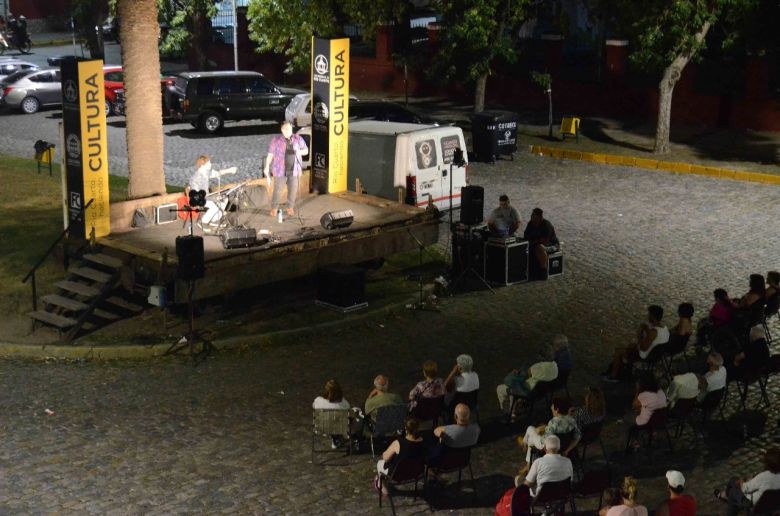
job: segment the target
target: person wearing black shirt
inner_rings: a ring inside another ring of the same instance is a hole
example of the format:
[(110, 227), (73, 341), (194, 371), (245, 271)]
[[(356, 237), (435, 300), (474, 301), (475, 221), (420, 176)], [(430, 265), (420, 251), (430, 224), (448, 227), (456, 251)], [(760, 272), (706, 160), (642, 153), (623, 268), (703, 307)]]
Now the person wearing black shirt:
[(539, 273), (539, 277), (543, 279), (547, 279), (548, 253), (559, 251), (559, 243), (553, 225), (543, 217), (543, 210), (539, 208), (534, 208), (530, 220), (525, 229), (524, 234), (524, 238), (529, 242), (529, 259), (536, 261), (536, 269)]

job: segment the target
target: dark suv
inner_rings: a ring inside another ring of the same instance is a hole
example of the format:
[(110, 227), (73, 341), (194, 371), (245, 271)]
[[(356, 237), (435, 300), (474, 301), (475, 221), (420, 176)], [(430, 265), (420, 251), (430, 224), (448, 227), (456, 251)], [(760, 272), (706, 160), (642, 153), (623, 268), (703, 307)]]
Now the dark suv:
[(303, 91), (296, 89), (278, 87), (258, 72), (250, 72), (219, 71), (217, 72), (187, 72), (179, 74), (175, 77), (175, 96), (171, 108), (176, 118), (187, 121), (205, 133), (214, 133), (222, 127), (225, 120), (259, 119), (281, 121), (285, 120), (285, 108), (292, 98)]

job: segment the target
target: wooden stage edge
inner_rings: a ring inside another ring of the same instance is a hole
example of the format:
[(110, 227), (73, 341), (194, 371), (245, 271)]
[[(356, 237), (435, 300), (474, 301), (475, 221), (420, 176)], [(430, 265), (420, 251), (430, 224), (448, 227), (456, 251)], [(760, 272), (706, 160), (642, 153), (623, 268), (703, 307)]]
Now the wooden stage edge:
[[(438, 242), (439, 218), (432, 212), (376, 197), (347, 191), (328, 195), (308, 195), (298, 202), (299, 211), (308, 217), (292, 217), (281, 224), (271, 218), (265, 202), (255, 202), (252, 210), (243, 211), (239, 208), (239, 221), (250, 228), (270, 230), (275, 237), (266, 244), (241, 249), (224, 249), (217, 236), (204, 236), (205, 258), (205, 277), (196, 281), (194, 299), (205, 299), (245, 289), (311, 274), (324, 266), (339, 263), (356, 264), (419, 248), (417, 240), (427, 246)], [(112, 233), (97, 240), (107, 254), (120, 258), (125, 264), (124, 278), (130, 278), (137, 291), (152, 285), (166, 285), (174, 303), (186, 302), (187, 283), (176, 278), (177, 259), (175, 249), (176, 236), (187, 234), (180, 221), (168, 224), (137, 228), (122, 227), (112, 223)], [(352, 209), (356, 219), (350, 227), (336, 230), (324, 230), (318, 221), (324, 212)], [(152, 207), (171, 201), (170, 195), (153, 198), (129, 201), (112, 206), (112, 213), (130, 214), (138, 207)], [(251, 185), (262, 192), (253, 199), (268, 200), (264, 185)]]

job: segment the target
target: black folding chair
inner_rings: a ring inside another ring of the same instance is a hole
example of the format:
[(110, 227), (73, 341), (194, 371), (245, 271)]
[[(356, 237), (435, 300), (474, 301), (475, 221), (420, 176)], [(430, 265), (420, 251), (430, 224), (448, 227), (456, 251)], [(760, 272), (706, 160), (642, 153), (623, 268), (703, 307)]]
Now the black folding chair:
[(565, 507), (567, 503), (570, 505), (572, 513), (576, 515), (576, 508), (572, 494), (572, 490), (571, 477), (560, 481), (552, 482), (548, 482), (540, 485), (534, 498), (531, 505), (533, 514), (535, 507), (540, 506), (544, 508), (544, 514), (565, 513)]
[(398, 437), (403, 434), (404, 426), (408, 408), (406, 404), (396, 404), (379, 407), (370, 419), (367, 419), (368, 427), (370, 431), (370, 440), (372, 459), (375, 459), (375, 440), (386, 440)]
[(458, 472), (458, 476), (457, 491), (460, 492), (462, 480), (462, 473), (464, 469), (468, 468), (473, 488), (473, 495), (476, 499), (476, 486), (471, 465), (471, 447), (455, 448), (446, 447), (441, 455), (434, 464), (429, 464), (427, 468), (437, 474), (446, 473)]
[(415, 406), (411, 411), (411, 415), (417, 419), (421, 423), (431, 421), (433, 427), (438, 426), (438, 422), (444, 407), (444, 396), (440, 396), (429, 398), (422, 397), (416, 402)]
[[(609, 466), (609, 459), (601, 435), (603, 428), (603, 421), (597, 421), (584, 426), (581, 431), (581, 438), (574, 452), (572, 459), (580, 464), (581, 470), (584, 472), (586, 460), (586, 453), (589, 445), (598, 443), (608, 468)], [(579, 452), (581, 448), (581, 457)]]
[(413, 499), (416, 500), (418, 493), (418, 484), (421, 479), (423, 482), (423, 498), (427, 489), (424, 458), (422, 455), (416, 458), (400, 460), (396, 462), (393, 468), (387, 475), (379, 474), (379, 489), (378, 496), (380, 509), (382, 506), (382, 487), (387, 486), (389, 500), (391, 504), (392, 514), (396, 515), (393, 497), (393, 491), (396, 486), (405, 485), (414, 483), (414, 492)]
[(749, 510), (749, 514), (753, 516), (774, 516), (780, 513), (780, 489), (768, 490), (763, 492), (758, 502)]
[(669, 414), (670, 418), (676, 422), (675, 430), (674, 432), (675, 438), (679, 438), (682, 434), (685, 424), (696, 406), (696, 398), (691, 398), (687, 399), (678, 399), (671, 409)]
[(638, 438), (642, 444), (643, 435), (645, 438), (644, 447), (648, 453), (652, 453), (652, 445), (655, 434), (664, 431), (666, 435), (669, 450), (673, 452), (673, 446), (667, 425), (669, 408), (663, 408), (657, 409), (653, 412), (649, 421), (643, 425), (634, 425), (629, 431), (626, 447), (626, 454), (630, 451), (631, 442), (634, 437)]
[(456, 406), (461, 403), (466, 404), (469, 408), (472, 414), (476, 414), (476, 421), (479, 422), (479, 414), (478, 403), (479, 389), (466, 392), (457, 392), (454, 394), (451, 406), (453, 413)]
[(529, 420), (533, 420), (533, 415), (536, 404), (541, 400), (549, 406), (551, 403), (552, 390), (554, 385), (554, 381), (539, 381), (528, 395), (518, 395), (510, 392), (510, 406), (509, 415), (513, 414), (517, 403), (521, 400), (525, 409), (526, 409)]
[(724, 419), (722, 400), (724, 399), (726, 390), (725, 387), (714, 391), (708, 392), (703, 400), (697, 404), (696, 408), (701, 412), (701, 423), (700, 433), (704, 436), (707, 425), (716, 409), (719, 409), (721, 419)]
[(688, 343), (690, 339), (690, 335), (672, 335), (664, 350), (664, 364), (668, 378), (671, 379), (673, 375), (672, 372), (672, 366), (674, 361), (681, 356), (684, 360), (686, 365), (686, 371), (690, 371), (690, 364), (686, 352)]

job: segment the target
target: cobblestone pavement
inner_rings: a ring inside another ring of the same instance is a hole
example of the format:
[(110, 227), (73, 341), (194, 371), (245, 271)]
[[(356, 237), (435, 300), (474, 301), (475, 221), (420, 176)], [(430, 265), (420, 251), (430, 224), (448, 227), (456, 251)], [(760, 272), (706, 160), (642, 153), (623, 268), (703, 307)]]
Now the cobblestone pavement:
[[(328, 465), (311, 465), (310, 404), (328, 378), (338, 378), (350, 403), (361, 404), (378, 372), (387, 373), (397, 391), (406, 393), (418, 379), (421, 362), (434, 358), (445, 375), (460, 352), (472, 353), (482, 384), (480, 418), (484, 432), (472, 458), (478, 496), (472, 499), (470, 482), (459, 496), (451, 484), (431, 496), (436, 509), (462, 514), (489, 514), (520, 465), (520, 455), (512, 441), (527, 421), (509, 428), (499, 421), (493, 389), (511, 367), (532, 361), (557, 331), (569, 335), (576, 364), (570, 387), (573, 397), (580, 398), (585, 386), (595, 382), (613, 348), (630, 340), (647, 304), (659, 303), (672, 315), (678, 302), (692, 301), (700, 317), (709, 307), (712, 289), (721, 286), (738, 295), (747, 290), (747, 274), (776, 269), (780, 237), (774, 229), (778, 189), (766, 186), (522, 156), (512, 162), (471, 166), (472, 182), (486, 186), (487, 207), (506, 191), (526, 221), (534, 205), (544, 208), (564, 243), (566, 270), (562, 277), (490, 291), (482, 290), (440, 299), (440, 313), (403, 313), (381, 322), (363, 323), (288, 345), (214, 356), (195, 369), (185, 360), (168, 359), (139, 363), (60, 363), (0, 362), (0, 433), (0, 513), (100, 513), (383, 514), (371, 485), (375, 465), (366, 451), (350, 457), (332, 454)], [(764, 434), (744, 444), (728, 423), (717, 423), (706, 440), (695, 440), (690, 431), (677, 441), (674, 454), (658, 446), (651, 461), (643, 456), (625, 457), (620, 450), (625, 442), (624, 425), (616, 415), (609, 419), (604, 434), (616, 481), (629, 471), (639, 478), (641, 500), (652, 509), (665, 497), (663, 472), (672, 466), (683, 471), (705, 514), (723, 514), (710, 493), (732, 475), (752, 475), (760, 471), (760, 452), (777, 438), (779, 381), (770, 381), (772, 404)], [(610, 412), (625, 413), (630, 399), (630, 386), (609, 386)], [(402, 495), (397, 498), (400, 514), (425, 513), (426, 503)], [(725, 410), (726, 420), (737, 411), (733, 398)], [(582, 500), (579, 509), (595, 509), (595, 501)], [(758, 404), (758, 391), (751, 391), (749, 404)], [(595, 452), (591, 467), (601, 462)]]

